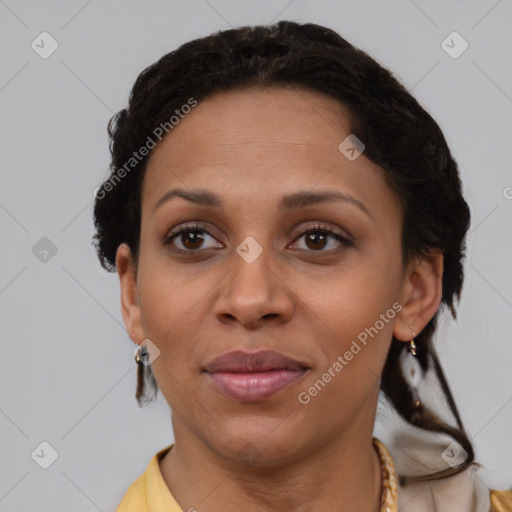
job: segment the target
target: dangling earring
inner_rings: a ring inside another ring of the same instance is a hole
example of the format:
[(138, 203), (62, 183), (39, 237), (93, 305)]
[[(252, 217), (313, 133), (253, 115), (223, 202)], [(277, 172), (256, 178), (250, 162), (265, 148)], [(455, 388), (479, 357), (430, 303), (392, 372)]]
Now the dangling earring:
[(145, 392), (145, 378), (144, 380), (145, 367), (149, 362), (149, 353), (144, 339), (134, 350), (134, 355), (137, 366), (137, 377), (136, 392), (135, 397), (140, 407), (142, 402), (142, 398)]
[(141, 359), (142, 351), (142, 344), (139, 344), (136, 348), (134, 352), (135, 360), (137, 364), (140, 363), (142, 363), (142, 357)]
[(154, 361), (160, 354), (160, 350), (154, 342), (148, 338), (145, 338), (133, 351), (135, 360), (137, 364), (137, 383), (136, 394), (135, 396), (140, 407), (144, 402), (146, 403), (152, 399), (145, 396), (145, 390), (147, 384), (154, 392), (153, 396), (156, 396), (156, 394), (158, 387), (156, 380), (151, 370), (151, 366)]
[(413, 338), (409, 343), (408, 350), (403, 350), (400, 355), (400, 362), (404, 378), (408, 382), (413, 394), (413, 401), (416, 408), (420, 406), (421, 403), (418, 397), (417, 389), (422, 377), (422, 369), (416, 357), (417, 348), (414, 342), (415, 335), (413, 327), (409, 326), (413, 333)]
[(142, 364), (146, 366), (149, 365), (149, 354), (148, 349), (146, 345), (146, 340), (143, 340), (136, 348), (134, 351), (135, 360), (137, 364)]

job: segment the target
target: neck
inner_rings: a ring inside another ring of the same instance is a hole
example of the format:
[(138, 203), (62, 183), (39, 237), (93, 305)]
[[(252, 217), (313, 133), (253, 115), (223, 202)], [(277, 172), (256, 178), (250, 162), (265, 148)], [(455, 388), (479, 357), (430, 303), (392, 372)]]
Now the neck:
[(291, 511), (357, 510), (361, 512), (380, 512), (382, 485), (380, 459), (372, 443), (371, 430), (363, 436), (360, 429), (354, 429), (354, 434), (345, 432), (332, 439), (322, 441), (309, 453), (286, 464), (248, 467), (229, 461), (220, 456), (186, 429), (181, 428), (178, 419), (173, 425), (177, 443), (160, 462), (160, 468), (164, 479), (172, 494), (183, 510), (199, 510), (203, 512), (223, 510), (228, 502), (230, 509), (252, 512), (271, 512), (285, 509)]

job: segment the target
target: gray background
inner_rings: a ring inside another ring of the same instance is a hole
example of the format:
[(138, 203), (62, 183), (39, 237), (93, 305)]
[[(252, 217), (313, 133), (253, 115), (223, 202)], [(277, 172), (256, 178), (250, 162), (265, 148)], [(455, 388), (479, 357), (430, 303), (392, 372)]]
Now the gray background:
[[(511, 0), (453, 1), (400, 0), (392, 1), (242, 1), (226, 0), (160, 1), (0, 1), (0, 38), (3, 62), (0, 67), (1, 151), (0, 221), (2, 240), (0, 247), (0, 332), (3, 350), (0, 378), (0, 511), (113, 511), (131, 482), (143, 472), (152, 455), (173, 441), (168, 408), (161, 395), (153, 406), (139, 410), (134, 398), (136, 374), (132, 345), (121, 318), (117, 275), (102, 271), (91, 246), (93, 190), (101, 183), (109, 162), (106, 125), (113, 113), (125, 106), (131, 86), (142, 69), (184, 41), (235, 25), (267, 23), (284, 19), (328, 25), (391, 69), (440, 124), (461, 170), (465, 194), (473, 214), (464, 289), (457, 323), (445, 315), (438, 334), (438, 349), (480, 461), (494, 472), (496, 486), (512, 483), (512, 265), (512, 229), (512, 161), (512, 4)], [(446, 54), (440, 43), (455, 30), (470, 44), (458, 59)], [(30, 47), (43, 30), (49, 32), (60, 46), (45, 60)], [(42, 469), (30, 455), (44, 442), (49, 443), (59, 456), (48, 469)]]

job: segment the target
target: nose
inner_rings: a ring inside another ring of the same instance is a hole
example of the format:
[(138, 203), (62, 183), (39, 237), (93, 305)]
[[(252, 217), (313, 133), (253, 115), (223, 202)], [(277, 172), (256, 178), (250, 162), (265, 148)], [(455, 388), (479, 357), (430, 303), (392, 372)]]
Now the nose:
[(215, 315), (220, 322), (231, 325), (238, 324), (247, 329), (256, 329), (265, 327), (271, 324), (276, 325), (290, 321), (294, 308), (293, 292), (285, 281), (285, 277), (275, 262), (270, 256), (269, 251), (264, 250), (254, 261), (244, 259), (237, 253), (233, 253), (233, 268), (222, 282), (222, 290), (215, 305), (214, 311)]

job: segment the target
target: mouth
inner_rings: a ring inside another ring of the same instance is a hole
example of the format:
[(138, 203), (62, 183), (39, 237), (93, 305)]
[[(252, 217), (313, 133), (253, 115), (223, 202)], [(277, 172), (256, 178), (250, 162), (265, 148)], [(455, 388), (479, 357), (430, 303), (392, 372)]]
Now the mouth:
[(274, 351), (263, 350), (258, 352), (250, 353), (242, 351), (232, 351), (218, 357), (206, 366), (204, 370), (209, 382), (219, 391), (227, 397), (244, 402), (256, 402), (266, 400), (300, 380), (311, 368), (300, 362)]

